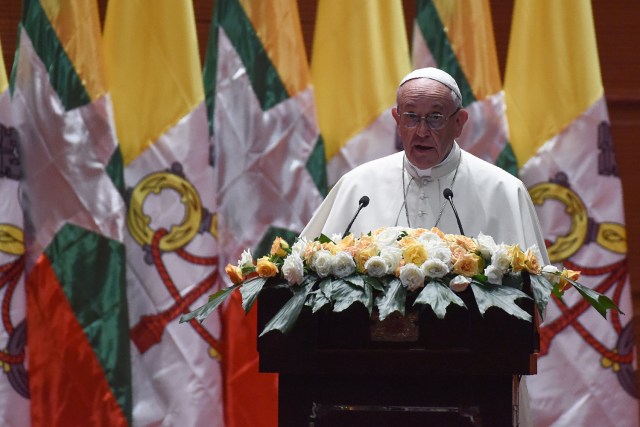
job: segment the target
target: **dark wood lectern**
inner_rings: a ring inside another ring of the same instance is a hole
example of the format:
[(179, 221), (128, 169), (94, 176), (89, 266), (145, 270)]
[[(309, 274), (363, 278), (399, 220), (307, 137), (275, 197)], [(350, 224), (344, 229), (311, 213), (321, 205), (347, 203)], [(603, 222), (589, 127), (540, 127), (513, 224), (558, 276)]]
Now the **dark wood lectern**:
[[(407, 300), (407, 316), (395, 314), (381, 322), (368, 314), (363, 305), (355, 304), (342, 313), (333, 313), (329, 309), (313, 314), (306, 307), (292, 331), (286, 336), (274, 330), (259, 339), (260, 371), (279, 373), (279, 426), (491, 426), (511, 426), (514, 415), (514, 398), (518, 396), (513, 376), (535, 374), (539, 337), (535, 324), (517, 319), (496, 308), (490, 308), (482, 318), (479, 313), (471, 288), (460, 294), (468, 309), (450, 305), (445, 320), (438, 319), (429, 308), (411, 309), (412, 301)], [(267, 289), (260, 294), (258, 310), (259, 332), (292, 294), (286, 289)], [(521, 306), (530, 313), (534, 311), (533, 302), (525, 301)]]

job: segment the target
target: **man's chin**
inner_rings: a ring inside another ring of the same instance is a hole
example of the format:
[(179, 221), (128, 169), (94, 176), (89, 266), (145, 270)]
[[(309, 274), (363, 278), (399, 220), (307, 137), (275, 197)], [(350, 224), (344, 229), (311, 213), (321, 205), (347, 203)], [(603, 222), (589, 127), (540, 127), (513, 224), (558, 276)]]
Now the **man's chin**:
[(437, 151), (432, 148), (423, 149), (417, 148), (412, 148), (410, 157), (408, 156), (410, 162), (415, 166), (421, 169), (427, 169), (433, 167), (439, 163)]

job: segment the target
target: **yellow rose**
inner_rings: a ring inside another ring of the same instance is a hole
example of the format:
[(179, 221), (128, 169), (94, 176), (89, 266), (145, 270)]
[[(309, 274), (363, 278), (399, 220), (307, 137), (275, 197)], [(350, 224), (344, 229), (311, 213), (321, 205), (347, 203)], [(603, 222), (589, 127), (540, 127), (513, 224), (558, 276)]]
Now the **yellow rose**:
[(289, 252), (290, 246), (285, 240), (280, 237), (276, 237), (271, 247), (271, 251), (270, 252), (271, 256), (277, 256), (283, 259)]
[(525, 254), (525, 268), (528, 272), (532, 274), (537, 275), (541, 274), (542, 267), (535, 253), (529, 248)]
[(406, 263), (412, 263), (420, 267), (426, 260), (428, 255), (426, 250), (424, 246), (420, 243), (416, 243), (409, 246), (404, 249), (403, 253), (403, 257)]
[(575, 271), (567, 269), (564, 269), (561, 274), (560, 278), (559, 287), (559, 291), (562, 292), (573, 285), (564, 278), (567, 278), (576, 282), (579, 278), (581, 273), (580, 271)]
[(326, 242), (321, 245), (322, 248), (328, 251), (333, 255), (335, 255), (342, 250), (339, 249), (339, 246), (332, 242)]
[(268, 257), (264, 256), (266, 257), (259, 258), (257, 262), (256, 271), (259, 276), (264, 278), (267, 277), (271, 277), (275, 276), (278, 272), (278, 268), (274, 263), (270, 261)]
[(520, 248), (518, 245), (515, 245), (510, 248), (509, 253), (512, 270), (515, 272), (519, 272), (526, 268), (526, 256), (524, 252)]
[(462, 275), (466, 277), (471, 277), (483, 271), (483, 261), (481, 257), (473, 253), (466, 253), (454, 263), (453, 268), (453, 272), (457, 274)]
[(348, 248), (349, 248), (354, 245), (354, 243), (355, 239), (353, 234), (349, 234), (337, 243), (337, 252), (342, 251), (347, 251), (348, 253)]
[(398, 244), (397, 244), (399, 248), (404, 249), (410, 246), (418, 244), (417, 240), (415, 238), (408, 236), (404, 236), (400, 241), (399, 239)]
[(377, 255), (379, 251), (375, 244), (372, 244), (367, 247), (359, 251), (355, 254), (354, 258), (356, 262), (356, 267), (359, 272), (363, 273), (365, 270), (364, 265), (368, 260), (370, 258)]
[(233, 283), (236, 284), (243, 282), (243, 277), (242, 272), (240, 268), (231, 264), (229, 264), (225, 267), (225, 271)]

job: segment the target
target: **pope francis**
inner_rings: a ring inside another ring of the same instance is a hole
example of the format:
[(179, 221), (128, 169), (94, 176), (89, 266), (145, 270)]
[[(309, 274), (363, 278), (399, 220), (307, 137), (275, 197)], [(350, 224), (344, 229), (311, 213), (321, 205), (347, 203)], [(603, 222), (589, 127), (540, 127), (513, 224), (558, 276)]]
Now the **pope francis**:
[[(370, 204), (358, 214), (349, 231), (359, 236), (381, 227), (398, 226), (429, 229), (436, 226), (446, 233), (461, 234), (452, 205), (443, 195), (444, 190), (455, 195), (454, 202), (466, 235), (476, 237), (481, 233), (492, 236), (497, 243), (518, 244), (525, 249), (536, 243), (540, 250), (545, 264), (549, 262), (537, 217), (526, 187), (520, 180), (501, 169), (476, 157), (460, 148), (455, 139), (459, 137), (468, 118), (468, 112), (462, 108), (462, 97), (456, 81), (447, 72), (434, 68), (424, 68), (413, 71), (403, 78), (397, 91), (397, 106), (392, 109), (403, 151), (362, 165), (345, 174), (335, 185), (301, 234), (311, 240), (323, 233), (328, 236), (344, 233), (352, 219), (362, 196), (368, 196)], [(530, 425), (526, 388), (523, 380), (520, 384), (519, 416), (520, 426)]]

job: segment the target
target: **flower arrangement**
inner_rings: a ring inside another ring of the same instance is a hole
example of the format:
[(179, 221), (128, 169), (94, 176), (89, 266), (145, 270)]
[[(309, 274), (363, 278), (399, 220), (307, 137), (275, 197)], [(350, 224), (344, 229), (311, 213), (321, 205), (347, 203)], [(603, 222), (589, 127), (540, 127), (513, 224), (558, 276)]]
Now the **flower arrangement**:
[[(448, 305), (453, 304), (465, 307), (463, 300), (456, 294), (465, 291), (470, 285), (481, 315), (494, 306), (520, 319), (532, 321), (532, 316), (515, 303), (519, 298), (533, 299), (542, 317), (551, 292), (561, 297), (566, 289), (573, 287), (605, 318), (607, 309), (619, 310), (609, 298), (577, 283), (580, 272), (565, 269), (561, 271), (553, 265), (544, 265), (540, 251), (535, 245), (523, 251), (518, 245), (497, 244), (491, 236), (481, 234), (476, 238), (444, 233), (435, 227), (430, 230), (399, 227), (386, 227), (356, 238), (351, 234), (343, 238), (339, 235), (328, 237), (323, 235), (311, 241), (300, 237), (292, 246), (279, 236), (274, 240), (269, 254), (254, 261), (249, 249), (244, 251), (236, 265), (227, 265), (225, 270), (234, 285), (212, 294), (208, 303), (181, 318), (181, 322), (196, 318), (201, 321), (212, 312), (236, 289), (240, 290), (245, 311), (249, 311), (262, 289), (269, 286), (287, 286), (294, 295), (264, 328), (263, 334), (276, 329), (285, 333), (292, 327), (304, 306), (310, 307), (314, 313), (328, 305), (338, 313), (356, 302), (363, 304), (371, 314), (375, 305), (380, 321), (396, 311), (404, 315), (407, 293), (416, 293), (414, 305), (431, 307), (438, 318), (444, 319)], [(532, 297), (523, 291), (524, 275), (529, 275)]]

